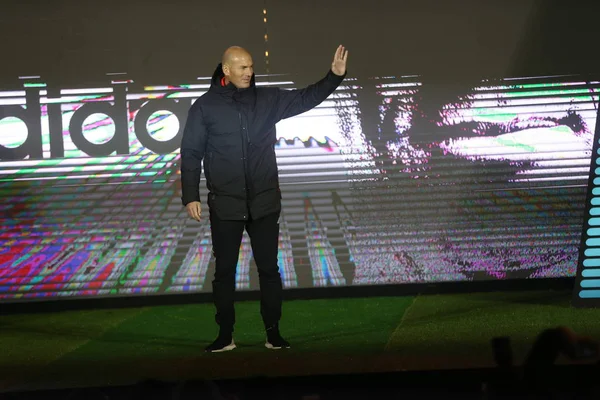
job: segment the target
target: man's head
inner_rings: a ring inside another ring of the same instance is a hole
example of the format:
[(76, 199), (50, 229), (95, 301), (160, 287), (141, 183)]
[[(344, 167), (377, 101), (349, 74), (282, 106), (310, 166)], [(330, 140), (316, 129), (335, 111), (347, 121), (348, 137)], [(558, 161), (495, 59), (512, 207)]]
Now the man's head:
[(227, 49), (223, 55), (222, 62), (222, 66), (226, 81), (231, 83), (238, 88), (249, 88), (253, 74), (253, 61), (251, 55), (244, 49), (240, 47), (234, 46)]

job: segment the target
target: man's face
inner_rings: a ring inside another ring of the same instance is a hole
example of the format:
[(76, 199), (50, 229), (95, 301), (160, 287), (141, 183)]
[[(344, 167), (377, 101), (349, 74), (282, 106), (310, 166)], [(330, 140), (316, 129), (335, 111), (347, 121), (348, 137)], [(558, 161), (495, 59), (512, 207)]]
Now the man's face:
[(253, 72), (253, 62), (250, 55), (240, 55), (233, 58), (230, 62), (223, 66), (223, 71), (228, 80), (235, 86), (238, 88), (249, 88)]

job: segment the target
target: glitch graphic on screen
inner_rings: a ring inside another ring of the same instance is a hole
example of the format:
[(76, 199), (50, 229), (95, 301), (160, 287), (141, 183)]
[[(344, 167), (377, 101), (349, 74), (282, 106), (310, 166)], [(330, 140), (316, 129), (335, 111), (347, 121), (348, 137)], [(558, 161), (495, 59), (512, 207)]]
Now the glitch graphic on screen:
[(600, 112), (597, 112), (596, 129), (592, 151), (590, 174), (588, 182), (586, 203), (579, 254), (578, 266), (575, 279), (572, 304), (577, 307), (600, 307), (600, 206), (600, 153)]
[[(433, 84), (418, 76), (347, 79), (331, 97), (314, 110), (278, 123), (276, 148), (283, 198), (280, 239), (279, 264), (285, 288), (295, 288), (543, 278), (573, 276), (576, 270), (600, 87), (600, 81), (576, 76), (543, 77), (481, 81), (467, 85)], [(197, 222), (188, 218), (180, 201), (179, 146), (188, 108), (208, 87), (208, 78), (191, 84), (137, 88), (126, 81), (87, 89), (51, 88), (41, 83), (29, 83), (21, 90), (0, 92), (0, 296), (3, 302), (62, 297), (118, 296), (210, 291), (214, 264), (208, 220)], [(241, 245), (236, 284), (238, 290), (258, 290), (258, 282), (249, 240), (246, 234)], [(293, 76), (257, 77), (258, 84), (294, 88)], [(206, 187), (203, 179), (200, 192), (206, 214)]]

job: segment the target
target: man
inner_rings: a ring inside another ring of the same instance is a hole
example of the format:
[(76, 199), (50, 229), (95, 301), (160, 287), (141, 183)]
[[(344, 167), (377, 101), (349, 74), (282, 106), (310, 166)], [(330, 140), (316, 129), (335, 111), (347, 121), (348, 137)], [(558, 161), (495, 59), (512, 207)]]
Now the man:
[(303, 89), (287, 90), (271, 87), (256, 87), (252, 57), (247, 51), (239, 47), (228, 47), (213, 75), (210, 88), (190, 108), (182, 139), (181, 156), (182, 202), (191, 218), (200, 221), (201, 211), (199, 188), (202, 161), (207, 182), (209, 214), (216, 267), (212, 288), (219, 334), (216, 340), (205, 349), (209, 352), (231, 351), (236, 347), (233, 338), (235, 320), (234, 299), (236, 268), (244, 228), (248, 233), (258, 271), (261, 294), (261, 313), (267, 338), (265, 346), (270, 349), (290, 348), (289, 343), (281, 337), (279, 330), (282, 304), (282, 284), (278, 264), (279, 217), (281, 210), (281, 197), (274, 146), (276, 142), (275, 124), (279, 121), (305, 112), (315, 107), (329, 97), (343, 80), (346, 74), (347, 52), (343, 46), (338, 46), (329, 72), (318, 82)]

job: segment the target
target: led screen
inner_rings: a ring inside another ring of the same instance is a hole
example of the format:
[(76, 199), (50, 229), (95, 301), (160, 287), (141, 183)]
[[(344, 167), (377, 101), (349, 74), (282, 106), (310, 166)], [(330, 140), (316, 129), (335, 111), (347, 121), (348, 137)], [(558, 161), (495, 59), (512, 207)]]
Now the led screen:
[[(283, 197), (279, 253), (279, 263), (285, 289), (294, 288), (542, 278), (573, 276), (576, 270), (600, 87), (600, 81), (576, 76), (539, 77), (486, 80), (465, 84), (430, 82), (422, 76), (347, 78), (339, 89), (316, 109), (278, 124), (276, 149)], [(139, 87), (127, 81), (83, 89), (53, 88), (40, 83), (27, 83), (22, 90), (0, 91), (0, 296), (5, 302), (50, 297), (118, 296), (210, 291), (214, 265), (208, 220), (199, 223), (188, 218), (180, 202), (179, 145), (189, 105), (208, 89), (209, 79), (203, 78), (189, 84)], [(258, 281), (247, 234), (241, 246), (236, 285), (239, 290), (258, 290)], [(257, 83), (289, 89), (296, 87), (293, 76), (257, 76)], [(205, 204), (207, 195), (203, 180), (200, 193)]]
[(576, 282), (573, 294), (573, 305), (580, 307), (596, 307), (600, 305), (600, 209), (600, 114), (599, 111), (596, 121), (596, 130), (592, 152), (590, 173), (587, 190), (587, 196), (584, 219), (581, 242), (579, 253), (579, 260), (576, 278)]

